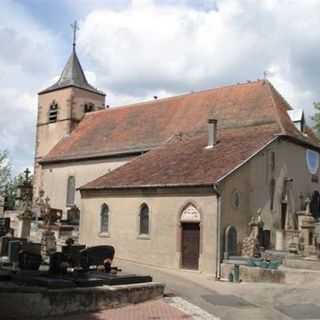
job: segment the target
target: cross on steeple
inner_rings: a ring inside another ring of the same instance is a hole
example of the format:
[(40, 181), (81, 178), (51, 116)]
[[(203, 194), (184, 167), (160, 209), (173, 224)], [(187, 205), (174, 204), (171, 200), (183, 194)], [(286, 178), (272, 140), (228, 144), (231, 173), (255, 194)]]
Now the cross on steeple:
[(76, 44), (76, 34), (79, 29), (79, 27), (77, 21), (75, 20), (73, 24), (70, 25), (73, 30), (73, 47), (75, 50)]

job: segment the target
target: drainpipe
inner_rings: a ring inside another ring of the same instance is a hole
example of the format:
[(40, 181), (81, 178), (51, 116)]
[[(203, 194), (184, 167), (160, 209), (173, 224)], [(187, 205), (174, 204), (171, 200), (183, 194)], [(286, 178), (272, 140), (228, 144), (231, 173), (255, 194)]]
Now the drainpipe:
[(213, 188), (217, 196), (217, 212), (216, 231), (216, 280), (220, 280), (221, 276), (221, 204), (222, 196), (218, 189), (217, 185), (213, 185)]

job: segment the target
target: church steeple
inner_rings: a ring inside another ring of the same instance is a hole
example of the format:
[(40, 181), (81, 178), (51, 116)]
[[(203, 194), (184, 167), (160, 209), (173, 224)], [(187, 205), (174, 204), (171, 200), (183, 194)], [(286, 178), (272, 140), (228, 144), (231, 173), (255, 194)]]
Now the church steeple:
[[(34, 194), (38, 194), (39, 190), (47, 189), (43, 178), (47, 171), (41, 166), (41, 161), (60, 140), (71, 134), (82, 120), (86, 113), (105, 109), (105, 94), (99, 91), (89, 84), (85, 76), (76, 52), (76, 39), (77, 23), (72, 24), (73, 32), (72, 52), (57, 82), (48, 88), (40, 92), (38, 98), (38, 107), (37, 126), (34, 177)], [(60, 203), (59, 207), (65, 204)]]
[(73, 45), (72, 52), (65, 66), (59, 79), (56, 83), (44, 90), (38, 94), (41, 94), (72, 86), (87, 90), (102, 95), (106, 95), (101, 91), (97, 90), (97, 89), (90, 85), (86, 78), (76, 52), (76, 31), (79, 30), (76, 21), (71, 26), (73, 29)]

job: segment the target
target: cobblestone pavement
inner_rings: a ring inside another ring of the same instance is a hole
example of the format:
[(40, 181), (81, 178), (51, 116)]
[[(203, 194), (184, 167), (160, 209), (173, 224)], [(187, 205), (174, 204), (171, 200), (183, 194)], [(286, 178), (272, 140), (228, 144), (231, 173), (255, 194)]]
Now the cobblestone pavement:
[(166, 298), (133, 305), (131, 305), (120, 308), (85, 314), (59, 317), (59, 320), (219, 320), (197, 307), (180, 298)]
[(320, 277), (306, 277), (304, 281), (295, 283), (290, 285), (286, 284), (254, 283), (241, 283), (237, 284), (219, 281), (215, 281), (198, 272), (194, 272), (179, 270), (170, 270), (142, 265), (122, 260), (119, 260), (115, 263), (126, 272), (140, 274), (149, 274), (153, 277), (154, 281), (166, 283), (166, 293), (170, 296), (180, 297), (210, 314), (214, 317), (224, 320), (320, 320), (320, 297), (319, 293), (320, 281)]

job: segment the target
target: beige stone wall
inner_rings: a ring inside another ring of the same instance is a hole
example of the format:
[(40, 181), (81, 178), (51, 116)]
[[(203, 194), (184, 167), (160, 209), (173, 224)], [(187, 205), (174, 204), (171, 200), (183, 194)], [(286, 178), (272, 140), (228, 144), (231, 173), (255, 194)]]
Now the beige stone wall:
[(105, 97), (91, 92), (76, 88), (73, 88), (73, 102), (75, 107), (72, 110), (72, 118), (76, 120), (81, 120), (84, 114), (84, 105), (87, 103), (92, 103), (94, 106), (94, 111), (101, 110), (105, 108)]
[[(66, 208), (67, 181), (69, 176), (74, 176), (76, 181), (76, 187), (78, 188), (93, 180), (122, 165), (133, 158), (119, 158), (117, 159), (109, 159), (85, 161), (71, 162), (44, 165), (42, 170), (43, 174), (43, 189), (45, 193), (51, 200), (51, 206), (57, 208), (65, 210)], [(80, 192), (77, 190), (75, 200), (76, 204), (79, 208), (81, 205)]]
[[(91, 103), (95, 105), (95, 110), (104, 109), (105, 97), (85, 90), (70, 87), (68, 88), (62, 89), (39, 95), (38, 100), (38, 113), (36, 139), (35, 161), (34, 174), (34, 194), (38, 195), (40, 189), (44, 188), (43, 181), (43, 173), (38, 162), (64, 137), (69, 134), (77, 125), (84, 115), (84, 103)], [(57, 121), (53, 123), (49, 123), (48, 118), (49, 108), (54, 99), (58, 105), (58, 112)]]
[[(252, 215), (256, 214), (258, 209), (262, 208), (262, 216), (266, 229), (272, 230), (272, 239), (274, 243), (275, 230), (280, 228), (282, 192), (285, 178), (293, 178), (292, 187), (289, 193), (289, 205), (292, 212), (299, 210), (301, 201), (299, 197), (301, 193), (305, 196), (310, 196), (313, 191), (319, 188), (319, 183), (315, 183), (311, 181), (312, 176), (307, 169), (306, 160), (306, 152), (307, 148), (287, 141), (276, 141), (238, 170), (227, 178), (220, 187), (222, 194), (221, 208), (222, 214), (222, 236), (225, 229), (229, 224), (236, 225), (239, 241), (248, 235), (248, 224)], [(272, 211), (270, 203), (271, 198), (270, 185), (272, 177), (276, 179), (274, 202), (274, 207)], [(240, 191), (240, 208), (235, 208), (232, 204), (232, 195), (235, 190)], [(271, 163), (271, 153), (275, 151), (275, 168), (272, 172)]]
[[(217, 199), (214, 194), (192, 195), (169, 194), (165, 195), (153, 194), (136, 194), (128, 195), (94, 194), (89, 195), (84, 193), (82, 202), (80, 228), (80, 242), (89, 246), (106, 244), (113, 245), (116, 250), (116, 256), (122, 258), (157, 266), (180, 269), (181, 247), (181, 231), (180, 216), (183, 209), (189, 203), (193, 203), (201, 213), (200, 236), (200, 253), (199, 270), (205, 273), (215, 274), (216, 268), (216, 248), (217, 226), (216, 222), (217, 210)], [(146, 239), (138, 236), (138, 219), (140, 207), (144, 202), (150, 207), (150, 237)], [(110, 214), (109, 235), (100, 235), (100, 209), (103, 202), (109, 206)]]

